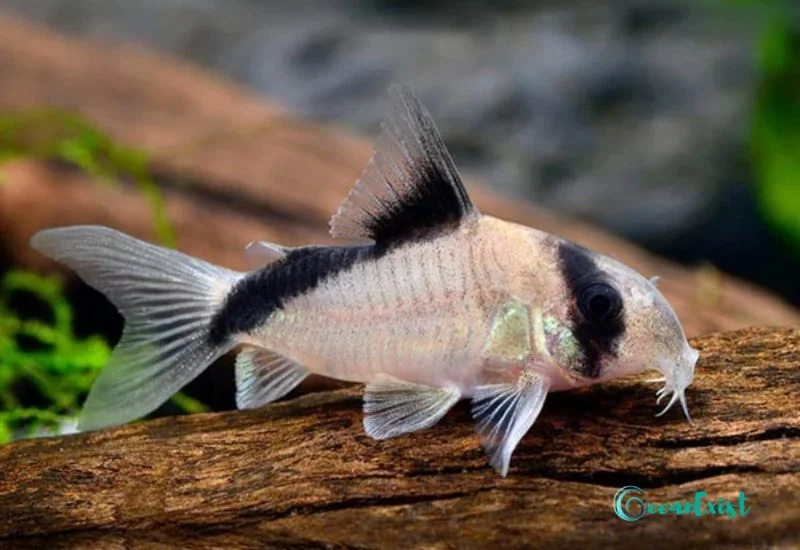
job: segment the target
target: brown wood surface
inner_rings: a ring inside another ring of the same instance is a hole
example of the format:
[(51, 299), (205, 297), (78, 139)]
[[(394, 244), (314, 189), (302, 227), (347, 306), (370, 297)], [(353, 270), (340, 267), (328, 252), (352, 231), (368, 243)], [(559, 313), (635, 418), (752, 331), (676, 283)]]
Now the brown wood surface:
[[(299, 545), (308, 548), (680, 548), (796, 548), (800, 543), (800, 329), (753, 329), (695, 339), (702, 354), (688, 399), (696, 424), (688, 425), (677, 407), (662, 418), (655, 418), (654, 388), (637, 378), (550, 396), (541, 416), (515, 453), (509, 477), (503, 479), (487, 466), (464, 404), (431, 429), (381, 442), (369, 439), (363, 432), (358, 389), (313, 394), (253, 411), (166, 418), (96, 433), (18, 442), (0, 449), (0, 546), (125, 548), (132, 547), (251, 548)], [(744, 490), (750, 513), (740, 518), (651, 516), (629, 524), (613, 515), (612, 499), (618, 487), (639, 485), (653, 503), (692, 499), (696, 490), (734, 500)]]
[[(289, 245), (328, 242), (327, 222), (370, 156), (370, 142), (342, 130), (305, 123), (227, 83), (184, 64), (129, 47), (92, 43), (66, 38), (17, 20), (0, 17), (0, 111), (19, 111), (46, 106), (76, 110), (124, 143), (151, 152), (153, 173), (166, 192), (169, 213), (176, 226), (181, 250), (236, 269), (245, 267), (242, 249), (251, 240), (266, 239)], [(470, 190), (482, 211), (567, 237), (620, 259), (646, 275), (661, 275), (663, 290), (691, 335), (758, 325), (799, 325), (799, 312), (759, 289), (710, 270), (688, 270), (653, 256), (598, 229), (547, 213), (516, 200), (500, 197), (473, 183)], [(131, 189), (117, 191), (93, 184), (89, 178), (67, 167), (26, 160), (1, 167), (4, 185), (0, 185), (0, 251), (14, 263), (39, 268), (51, 267), (27, 245), (30, 235), (43, 227), (94, 222), (113, 226), (143, 238), (155, 238), (151, 216), (142, 198)]]

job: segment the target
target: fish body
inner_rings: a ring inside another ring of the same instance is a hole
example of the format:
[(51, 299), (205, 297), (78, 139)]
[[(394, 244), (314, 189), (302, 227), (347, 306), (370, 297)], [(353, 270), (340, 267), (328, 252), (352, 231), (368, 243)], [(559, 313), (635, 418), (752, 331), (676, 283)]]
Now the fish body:
[[(505, 306), (524, 294), (523, 280), (512, 275), (517, 266), (512, 255), (505, 254), (498, 237), (525, 230), (485, 216), (474, 227), (457, 229), (436, 239), (420, 243), (410, 243), (378, 255), (371, 247), (327, 248), (314, 252), (323, 258), (352, 254), (359, 257), (354, 264), (329, 278), (310, 291), (287, 300), (281, 309), (248, 337), (251, 344), (267, 348), (303, 364), (312, 372), (344, 380), (367, 383), (383, 373), (400, 379), (433, 386), (454, 385), (465, 396), (471, 395), (484, 361), (492, 352), (489, 342), (493, 323)], [(526, 309), (543, 298), (538, 288), (526, 297)], [(526, 334), (524, 342), (514, 342), (527, 353), (531, 352)]]
[(365, 430), (375, 438), (390, 437), (432, 426), (461, 398), (472, 398), (475, 421), (493, 467), (506, 476), (514, 448), (538, 416), (548, 392), (585, 386), (652, 368), (665, 374), (661, 397), (669, 394), (686, 409), (684, 390), (692, 381), (697, 354), (688, 344), (676, 315), (652, 283), (623, 264), (553, 235), (480, 214), (471, 201), (429, 115), (407, 88), (395, 87), (394, 101), (371, 162), (332, 220), (332, 234), (347, 241), (344, 245), (289, 248), (258, 242), (248, 248), (264, 265), (248, 273), (233, 272), (132, 238), (106, 228), (74, 227), (42, 231), (31, 241), (35, 248), (72, 267), (88, 282), (105, 293), (126, 318), (125, 333), (85, 403), (80, 427), (94, 429), (125, 422), (152, 411), (221, 355), (236, 346), (245, 346), (237, 359), (237, 406), (252, 409), (282, 397), (311, 373), (365, 384)]
[(274, 351), (305, 366), (310, 372), (348, 381), (368, 383), (381, 373), (420, 384), (457, 387), (463, 397), (469, 397), (496, 363), (525, 361), (553, 368), (551, 389), (565, 389), (592, 382), (590, 378), (580, 378), (575, 371), (564, 370), (555, 358), (566, 354), (557, 335), (566, 331), (568, 292), (561, 282), (558, 256), (559, 241), (544, 233), (484, 215), (472, 226), (459, 228), (435, 239), (404, 245), (378, 256), (371, 246), (317, 247), (299, 260), (288, 258), (283, 266), (267, 266), (247, 276), (242, 286), (247, 288), (241, 299), (255, 310), (264, 310), (258, 299), (269, 286), (269, 275), (308, 271), (307, 262), (347, 263), (346, 256), (356, 257), (354, 262), (308, 291), (286, 300), (280, 309), (269, 315), (254, 331), (242, 331), (244, 343)]

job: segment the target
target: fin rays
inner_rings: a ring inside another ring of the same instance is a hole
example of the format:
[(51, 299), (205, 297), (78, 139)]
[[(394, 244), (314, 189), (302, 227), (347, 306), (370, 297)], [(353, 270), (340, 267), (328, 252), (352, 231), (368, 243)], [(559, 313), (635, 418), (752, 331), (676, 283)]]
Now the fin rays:
[(391, 86), (390, 91), (392, 101), (390, 110), (382, 125), (383, 130), (378, 140), (374, 154), (358, 181), (331, 220), (331, 233), (333, 237), (349, 239), (369, 239), (383, 247), (458, 225), (464, 219), (478, 215), (463, 185), (451, 157), (429, 114), (407, 86)]
[(439, 388), (397, 380), (387, 375), (380, 375), (376, 380), (366, 386), (364, 400), (364, 427), (367, 434), (376, 439), (384, 439), (430, 427), (440, 420), (460, 398), (460, 393), (454, 388)]
[(149, 244), (108, 228), (92, 226), (76, 226), (43, 231), (34, 236), (31, 243), (34, 248), (75, 270), (82, 279), (105, 294), (126, 318), (121, 340), (112, 353), (108, 363), (94, 384), (84, 405), (79, 422), (81, 430), (97, 429), (126, 422), (145, 415), (155, 409), (231, 347), (230, 341), (212, 345), (207, 339), (209, 325), (227, 290), (241, 274), (216, 267), (176, 251)]
[(472, 413), (484, 447), (489, 457), (491, 464), (504, 478), (508, 472), (511, 455), (521, 439), (530, 428), (538, 416), (544, 403), (548, 389), (547, 381), (537, 375), (524, 373), (518, 382), (511, 384), (492, 384), (477, 387), (473, 400)]
[(238, 409), (253, 409), (274, 401), (282, 397), (293, 389), (310, 374), (306, 368), (291, 360), (266, 349), (256, 348), (247, 348), (237, 356), (235, 372), (236, 376), (236, 401)]

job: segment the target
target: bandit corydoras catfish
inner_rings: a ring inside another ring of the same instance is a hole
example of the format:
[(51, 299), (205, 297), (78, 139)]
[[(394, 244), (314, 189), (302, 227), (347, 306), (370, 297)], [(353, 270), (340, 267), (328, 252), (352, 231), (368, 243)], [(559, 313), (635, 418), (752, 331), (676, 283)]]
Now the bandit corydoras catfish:
[(373, 158), (331, 222), (331, 234), (349, 244), (290, 248), (262, 242), (251, 246), (264, 265), (248, 274), (228, 270), (102, 227), (78, 226), (42, 231), (32, 239), (32, 247), (69, 266), (114, 303), (127, 322), (121, 339), (84, 405), (79, 427), (90, 430), (130, 421), (154, 410), (224, 353), (243, 345), (236, 364), (237, 402), (240, 408), (255, 408), (282, 397), (311, 373), (365, 384), (364, 427), (373, 438), (386, 438), (433, 426), (460, 398), (471, 398), (473, 415), (492, 466), (506, 476), (513, 450), (537, 418), (549, 392), (581, 387), (653, 368), (664, 374), (661, 396), (672, 394), (664, 413), (678, 400), (686, 411), (684, 391), (692, 381), (698, 352), (690, 347), (675, 313), (652, 283), (628, 267), (556, 236), (480, 214), (472, 203), (430, 115), (406, 87), (393, 87), (391, 108)]

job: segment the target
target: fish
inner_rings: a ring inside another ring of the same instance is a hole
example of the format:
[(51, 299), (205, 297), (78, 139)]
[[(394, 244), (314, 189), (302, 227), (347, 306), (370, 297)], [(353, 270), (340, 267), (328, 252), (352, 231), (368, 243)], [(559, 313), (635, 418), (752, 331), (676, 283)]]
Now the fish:
[(246, 254), (258, 264), (252, 271), (238, 272), (98, 226), (74, 226), (42, 230), (31, 238), (31, 247), (74, 270), (85, 282), (102, 292), (126, 319), (122, 336), (88, 395), (79, 417), (80, 430), (95, 430), (135, 420), (155, 410), (221, 356), (239, 347), (235, 365), (237, 408), (255, 410), (286, 395), (311, 374), (364, 384), (363, 427), (367, 434), (378, 441), (432, 427), (461, 399), (471, 399), (471, 414), (490, 465), (507, 477), (513, 452), (539, 416), (548, 393), (584, 387), (649, 370), (661, 372), (658, 402), (669, 396), (663, 415), (678, 401), (691, 423), (684, 392), (692, 382), (699, 353), (689, 345), (678, 317), (653, 281), (615, 260), (560, 237), (478, 212), (430, 115), (407, 85), (392, 85), (387, 115), (370, 161), (330, 222), (330, 233), (341, 244), (288, 247), (262, 241), (249, 244)]

